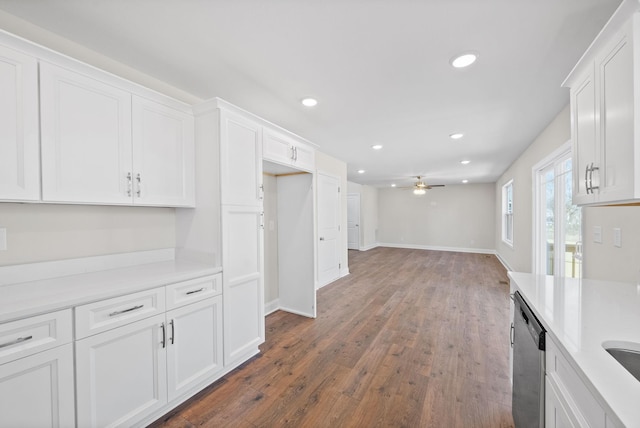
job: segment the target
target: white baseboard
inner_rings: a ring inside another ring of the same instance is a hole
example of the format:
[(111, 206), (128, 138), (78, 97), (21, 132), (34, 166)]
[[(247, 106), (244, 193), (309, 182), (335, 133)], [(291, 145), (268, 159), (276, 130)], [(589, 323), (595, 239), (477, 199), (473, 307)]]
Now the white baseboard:
[(373, 244), (368, 246), (364, 246), (359, 248), (359, 251), (367, 251), (376, 248), (381, 245), (379, 243), (375, 243)]
[(344, 277), (350, 274), (349, 268), (347, 267), (345, 268), (341, 268), (340, 271), (340, 278)]
[(399, 248), (412, 249), (417, 249), (437, 251), (462, 252), (467, 253), (490, 254), (495, 255), (496, 251), (493, 249), (471, 248), (455, 247), (430, 246), (426, 245), (402, 244), (388, 243), (379, 243), (378, 246), (383, 247)]
[(505, 268), (508, 271), (513, 271), (513, 270), (502, 256), (497, 252), (496, 251), (495, 255), (497, 258)]
[(265, 316), (270, 314), (280, 309), (279, 300), (280, 299), (275, 299), (271, 301), (266, 303), (265, 304)]

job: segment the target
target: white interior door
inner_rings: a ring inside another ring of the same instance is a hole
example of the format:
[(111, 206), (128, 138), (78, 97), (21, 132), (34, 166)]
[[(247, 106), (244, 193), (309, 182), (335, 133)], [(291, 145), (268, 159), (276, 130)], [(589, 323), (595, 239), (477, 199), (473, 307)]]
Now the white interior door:
[(314, 240), (313, 217), (314, 210), (313, 203), (313, 174), (297, 174), (278, 177), (277, 182), (278, 242), (278, 253), (279, 303), (282, 310), (314, 318), (316, 314), (316, 293), (314, 277)]
[(360, 246), (360, 230), (359, 226), (360, 220), (360, 194), (355, 193), (347, 195), (347, 217), (348, 239), (348, 249), (359, 250)]
[(339, 278), (340, 270), (339, 254), (340, 230), (340, 196), (339, 179), (336, 177), (320, 173), (317, 175), (317, 185), (318, 241), (318, 286), (321, 287)]

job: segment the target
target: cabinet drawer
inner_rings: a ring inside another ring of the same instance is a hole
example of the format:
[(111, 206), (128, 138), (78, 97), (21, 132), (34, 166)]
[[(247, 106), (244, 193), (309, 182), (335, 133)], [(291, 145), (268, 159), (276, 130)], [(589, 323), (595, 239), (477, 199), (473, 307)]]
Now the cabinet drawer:
[(205, 299), (222, 293), (222, 273), (218, 274), (174, 284), (166, 286), (166, 294), (167, 310), (172, 309)]
[(552, 340), (548, 340), (546, 351), (546, 366), (547, 376), (564, 398), (571, 413), (573, 413), (580, 422), (579, 426), (596, 428), (605, 426), (605, 412), (587, 386), (581, 379), (579, 375), (564, 356)]
[(76, 340), (121, 326), (165, 312), (165, 299), (164, 286), (154, 289), (80, 306), (75, 309)]
[(64, 310), (6, 323), (0, 325), (0, 364), (4, 363), (62, 345), (72, 341), (72, 316), (71, 309)]

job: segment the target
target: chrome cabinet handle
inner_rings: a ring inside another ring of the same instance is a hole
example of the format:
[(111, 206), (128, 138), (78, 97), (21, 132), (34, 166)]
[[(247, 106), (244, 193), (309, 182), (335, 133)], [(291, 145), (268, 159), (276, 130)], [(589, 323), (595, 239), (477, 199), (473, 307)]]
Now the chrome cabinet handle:
[(599, 170), (599, 167), (594, 167), (593, 162), (591, 165), (589, 179), (589, 186), (592, 194), (595, 192), (593, 191), (599, 189), (599, 186), (595, 186), (594, 188), (592, 181), (593, 177), (593, 172)]
[(297, 151), (297, 147), (295, 147), (294, 150), (294, 161), (297, 161), (298, 157)]
[(291, 154), (290, 158), (293, 160), (295, 160), (295, 147), (293, 146), (291, 146)]
[(194, 290), (186, 292), (185, 294), (188, 295), (198, 293), (203, 291), (204, 289), (204, 287), (197, 290)]
[(118, 315), (129, 312), (140, 309), (144, 307), (144, 305), (138, 305), (124, 310), (116, 311), (109, 313), (109, 315), (110, 317)]
[(166, 333), (165, 324), (163, 323), (161, 324), (162, 334), (162, 338), (161, 342), (162, 348), (165, 348), (166, 346)]
[(264, 228), (264, 212), (263, 212), (259, 215), (261, 216), (260, 221), (260, 226), (263, 230)]
[(585, 168), (585, 179), (584, 177), (585, 184), (586, 194), (589, 194), (590, 188), (589, 190), (588, 180), (589, 166), (588, 164)]
[(128, 172), (126, 177), (127, 179), (127, 196), (131, 197), (132, 195), (132, 176), (131, 172)]
[(261, 184), (259, 186), (260, 191), (260, 195), (259, 197), (260, 199), (264, 199), (264, 186), (265, 185)]
[(32, 339), (33, 337), (31, 334), (30, 336), (22, 337), (20, 337), (16, 339), (9, 342), (4, 343), (0, 344), (0, 348), (2, 348), (21, 343)]
[(174, 343), (175, 335), (175, 326), (173, 318), (170, 322), (171, 328), (171, 335), (170, 342), (173, 346)]
[(515, 328), (514, 323), (511, 323), (510, 334), (510, 346), (513, 347), (514, 345), (514, 330)]
[(141, 181), (141, 175), (139, 172), (136, 176), (137, 188), (137, 192), (136, 190), (137, 197), (141, 197), (141, 191), (142, 193), (141, 186), (142, 186)]

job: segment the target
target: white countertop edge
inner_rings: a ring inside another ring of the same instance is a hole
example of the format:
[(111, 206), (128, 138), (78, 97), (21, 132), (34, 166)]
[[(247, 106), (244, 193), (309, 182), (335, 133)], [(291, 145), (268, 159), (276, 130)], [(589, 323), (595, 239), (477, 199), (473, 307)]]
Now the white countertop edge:
[(170, 284), (216, 274), (222, 272), (222, 267), (186, 260), (166, 260), (157, 262), (147, 263), (59, 277), (49, 278), (0, 286), (0, 322), (5, 322), (78, 306), (96, 301), (129, 294)]
[[(620, 336), (614, 324), (607, 326), (607, 319), (597, 320), (609, 333), (603, 336), (602, 332), (594, 334), (583, 343), (583, 349), (577, 350), (572, 350), (573, 346), (568, 346), (566, 336), (553, 321), (549, 322), (544, 313), (544, 309), (539, 307), (537, 299), (528, 295), (534, 283), (543, 281), (543, 277), (528, 273), (508, 272), (509, 277), (513, 282), (517, 290), (521, 292), (536, 316), (546, 329), (565, 357), (591, 392), (598, 397), (606, 412), (616, 423), (621, 424), (629, 428), (640, 427), (640, 383), (621, 365), (607, 353), (601, 344), (607, 341), (619, 341), (640, 342), (640, 324), (638, 324), (638, 335), (632, 337)], [(594, 287), (633, 287), (633, 284), (618, 283), (611, 281), (581, 280), (581, 283)], [(552, 277), (544, 277), (548, 282)]]

